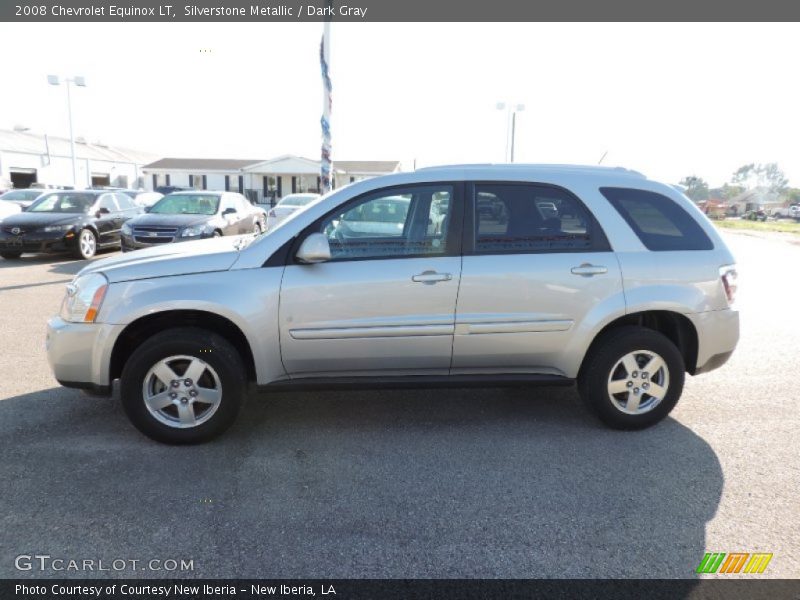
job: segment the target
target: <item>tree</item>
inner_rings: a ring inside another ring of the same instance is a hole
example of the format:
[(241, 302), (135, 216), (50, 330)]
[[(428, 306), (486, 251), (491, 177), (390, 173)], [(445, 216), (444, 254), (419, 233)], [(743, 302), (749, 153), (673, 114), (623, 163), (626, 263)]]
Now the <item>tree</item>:
[(788, 180), (776, 163), (759, 164), (751, 163), (741, 167), (735, 171), (732, 177), (731, 183), (735, 185), (740, 185), (747, 189), (758, 187), (763, 187), (774, 193), (780, 194), (786, 190), (788, 184)]
[(695, 175), (691, 175), (683, 178), (679, 183), (682, 186), (686, 188), (686, 195), (695, 202), (706, 200), (709, 198), (709, 188), (707, 183), (702, 178)]

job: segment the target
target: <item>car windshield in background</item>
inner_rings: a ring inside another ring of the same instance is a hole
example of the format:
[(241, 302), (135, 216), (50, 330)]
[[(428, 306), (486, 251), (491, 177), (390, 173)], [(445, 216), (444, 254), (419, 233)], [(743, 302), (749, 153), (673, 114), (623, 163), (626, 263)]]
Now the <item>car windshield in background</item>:
[(304, 206), (310, 203), (319, 197), (318, 195), (314, 194), (307, 195), (288, 196), (284, 198), (280, 201), (278, 203), (279, 206)]
[(13, 190), (0, 195), (0, 199), (4, 200), (13, 201), (26, 201), (33, 200), (39, 196), (42, 192), (38, 190), (34, 191), (30, 190)]
[(87, 213), (98, 197), (94, 194), (76, 193), (55, 193), (44, 196), (38, 200), (28, 208), (28, 212), (72, 213)]
[(216, 214), (220, 200), (219, 196), (204, 194), (171, 194), (158, 201), (150, 210), (150, 214), (188, 214), (211, 215)]

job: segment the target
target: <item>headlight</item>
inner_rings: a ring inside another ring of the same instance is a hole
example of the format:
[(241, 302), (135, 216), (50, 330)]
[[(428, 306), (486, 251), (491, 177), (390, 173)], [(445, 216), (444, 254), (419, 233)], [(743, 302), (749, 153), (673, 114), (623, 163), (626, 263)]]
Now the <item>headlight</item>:
[(43, 232), (53, 232), (68, 231), (72, 229), (72, 225), (50, 225), (52, 226), (47, 226), (43, 228)]
[(126, 235), (132, 235), (132, 229), (128, 223), (124, 223), (121, 228), (121, 232)]
[(105, 276), (99, 273), (92, 273), (87, 275), (79, 276), (67, 286), (67, 292), (61, 307), (61, 316), (65, 321), (94, 323), (108, 288), (108, 282)]
[(193, 226), (185, 228), (181, 233), (181, 237), (192, 237), (202, 235), (205, 231), (205, 225), (199, 225), (197, 226)]

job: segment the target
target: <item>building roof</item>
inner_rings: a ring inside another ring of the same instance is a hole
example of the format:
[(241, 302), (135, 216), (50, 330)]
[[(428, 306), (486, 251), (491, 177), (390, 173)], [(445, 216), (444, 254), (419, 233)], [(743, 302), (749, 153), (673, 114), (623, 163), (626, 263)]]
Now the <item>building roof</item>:
[(191, 170), (239, 170), (264, 161), (260, 160), (246, 159), (217, 159), (195, 158), (163, 158), (147, 164), (143, 167), (147, 169), (168, 169)]
[[(68, 138), (21, 131), (0, 129), (0, 150), (8, 152), (15, 152), (45, 155), (49, 154), (57, 156), (71, 156), (70, 142)], [(157, 155), (117, 146), (111, 146), (100, 142), (88, 143), (76, 137), (75, 148), (76, 158), (107, 161), (142, 164), (152, 161)]]
[(392, 173), (399, 169), (399, 161), (346, 161), (334, 160), (333, 163), (334, 170), (338, 172), (357, 173)]

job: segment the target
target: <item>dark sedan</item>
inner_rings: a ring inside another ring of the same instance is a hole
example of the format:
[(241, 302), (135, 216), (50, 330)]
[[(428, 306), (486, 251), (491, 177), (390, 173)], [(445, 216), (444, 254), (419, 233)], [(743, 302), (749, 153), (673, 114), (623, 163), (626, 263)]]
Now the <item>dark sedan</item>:
[(101, 248), (120, 247), (120, 231), (125, 221), (143, 212), (129, 197), (121, 193), (98, 190), (44, 192), (25, 212), (5, 218), (0, 225), (0, 256), (6, 259), (18, 259), (23, 252), (70, 252), (79, 258), (89, 259)]
[(148, 212), (133, 219), (122, 228), (122, 250), (126, 251), (149, 247), (158, 244), (187, 241), (225, 235), (232, 235), (263, 232), (265, 228), (265, 214), (263, 210), (253, 206), (245, 197), (237, 193), (225, 192), (193, 191), (195, 192), (175, 192), (164, 197), (151, 207)]

